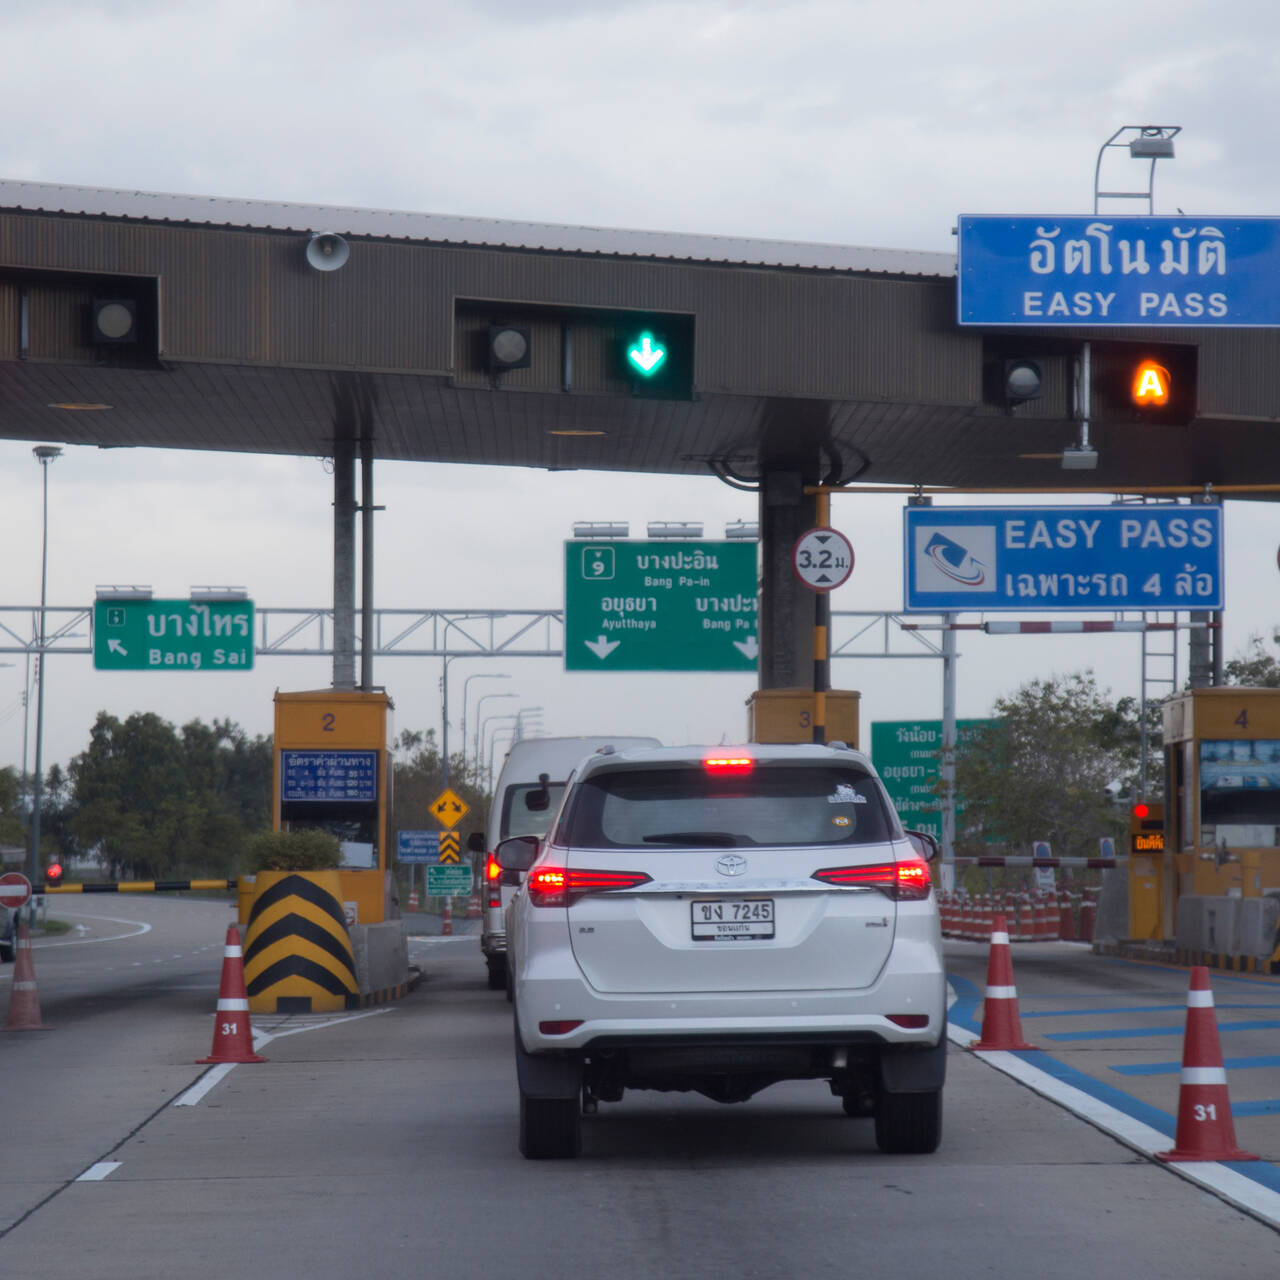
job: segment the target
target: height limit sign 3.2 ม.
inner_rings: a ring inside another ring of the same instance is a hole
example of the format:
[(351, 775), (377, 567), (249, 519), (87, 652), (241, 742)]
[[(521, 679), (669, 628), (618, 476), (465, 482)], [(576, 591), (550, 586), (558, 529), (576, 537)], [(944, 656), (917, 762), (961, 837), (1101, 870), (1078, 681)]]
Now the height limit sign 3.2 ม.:
[(793, 568), (800, 581), (813, 590), (823, 592), (832, 591), (847, 581), (854, 567), (854, 554), (852, 546), (843, 534), (830, 527), (818, 527), (806, 531), (797, 541), (793, 550)]

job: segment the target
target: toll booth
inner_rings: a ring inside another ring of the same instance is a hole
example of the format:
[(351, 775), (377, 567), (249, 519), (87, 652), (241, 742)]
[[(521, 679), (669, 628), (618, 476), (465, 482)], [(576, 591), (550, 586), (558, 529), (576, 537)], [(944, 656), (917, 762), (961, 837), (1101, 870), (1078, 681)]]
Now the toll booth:
[(393, 703), (385, 691), (324, 691), (275, 693), (273, 793), (273, 827), (278, 830), (320, 828), (338, 837), (342, 851), (340, 879), (348, 924), (376, 924), (399, 916), (393, 900), (388, 815), (392, 774), (390, 743)]
[[(748, 720), (747, 740), (752, 742), (773, 743), (813, 743), (814, 691), (810, 688), (791, 688), (755, 690), (747, 700)], [(859, 717), (860, 695), (858, 691), (832, 690), (826, 693), (826, 714), (825, 737), (827, 742), (842, 741), (854, 748), (859, 747)]]
[(1280, 689), (1221, 686), (1188, 691), (1168, 699), (1163, 710), (1166, 799), (1164, 873), (1171, 880), (1166, 892), (1165, 937), (1173, 937), (1175, 903), (1188, 895), (1251, 899), (1280, 891)]

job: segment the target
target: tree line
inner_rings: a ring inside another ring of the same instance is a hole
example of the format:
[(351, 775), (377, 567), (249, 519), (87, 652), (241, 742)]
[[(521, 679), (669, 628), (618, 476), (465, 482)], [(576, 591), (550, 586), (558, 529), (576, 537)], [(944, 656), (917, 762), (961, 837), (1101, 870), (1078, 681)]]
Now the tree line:
[[(232, 720), (193, 721), (178, 728), (154, 713), (135, 713), (122, 720), (101, 711), (91, 729), (88, 746), (65, 767), (55, 764), (45, 773), (41, 812), (41, 862), (91, 859), (105, 879), (222, 878), (240, 873), (250, 837), (271, 827), (273, 747), (270, 735), (251, 736)], [(443, 788), (443, 768), (434, 733), (404, 731), (394, 745), (392, 799), (389, 822), (393, 847), (396, 829), (438, 829), (428, 807)], [(11, 767), (0, 771), (0, 844), (27, 846), (28, 807), (17, 772)], [(482, 826), (488, 800), (460, 756), (451, 758), (450, 785), (471, 807), (462, 835)]]

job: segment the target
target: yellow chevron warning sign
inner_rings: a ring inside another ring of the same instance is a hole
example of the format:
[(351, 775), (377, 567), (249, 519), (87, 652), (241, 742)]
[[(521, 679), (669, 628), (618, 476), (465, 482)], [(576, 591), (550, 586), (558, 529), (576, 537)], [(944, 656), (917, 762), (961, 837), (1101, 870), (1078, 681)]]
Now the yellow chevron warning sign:
[(470, 805), (451, 789), (446, 788), (430, 806), (430, 811), (443, 828), (449, 829), (454, 828), (470, 810)]
[(460, 832), (451, 830), (439, 833), (439, 847), (438, 862), (442, 864), (449, 863), (456, 864), (460, 862)]
[(305, 873), (259, 872), (244, 945), (244, 973), (251, 1012), (323, 1012), (340, 1010), (358, 1005), (359, 993), (353, 953), (346, 922), (337, 871)]

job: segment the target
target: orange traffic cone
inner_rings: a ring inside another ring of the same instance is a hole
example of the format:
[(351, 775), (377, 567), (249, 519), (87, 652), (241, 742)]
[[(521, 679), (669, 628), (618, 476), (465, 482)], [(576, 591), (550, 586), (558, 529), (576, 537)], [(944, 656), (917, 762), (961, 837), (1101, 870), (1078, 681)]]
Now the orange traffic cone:
[(238, 927), (232, 924), (227, 930), (212, 1046), (210, 1056), (196, 1061), (201, 1064), (226, 1063), (258, 1063), (268, 1061), (253, 1051), (248, 1002), (245, 984), (241, 941)]
[(1246, 1152), (1237, 1147), (1208, 971), (1206, 966), (1192, 967), (1188, 996), (1175, 1145), (1173, 1149), (1157, 1153), (1157, 1158), (1166, 1162), (1225, 1161), (1248, 1161), (1260, 1159), (1258, 1155)]
[(4, 1030), (13, 1031), (49, 1029), (42, 1021), (32, 958), (29, 931), (27, 924), (20, 924), (18, 930), (15, 951), (12, 984), (7, 1021)]
[(984, 1002), (983, 1026), (980, 1039), (967, 1046), (972, 1050), (1033, 1050), (1038, 1047), (1022, 1040), (1016, 988), (1014, 982), (1006, 918), (1002, 913), (994, 917)]

